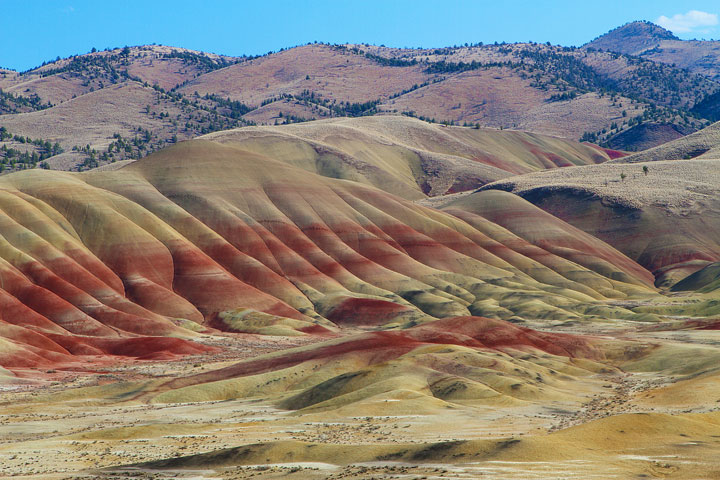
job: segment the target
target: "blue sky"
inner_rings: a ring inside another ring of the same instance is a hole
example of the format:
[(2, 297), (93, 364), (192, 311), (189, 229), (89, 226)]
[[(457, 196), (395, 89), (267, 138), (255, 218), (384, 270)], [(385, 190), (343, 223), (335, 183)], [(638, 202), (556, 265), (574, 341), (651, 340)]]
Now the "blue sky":
[(517, 0), (435, 0), (334, 1), (284, 0), (226, 1), (106, 0), (0, 0), (0, 14), (3, 19), (0, 31), (0, 66), (21, 70), (29, 69), (51, 59), (87, 52), (91, 49), (157, 43), (231, 55), (257, 54), (314, 41), (337, 43), (371, 43), (392, 46), (445, 46), (464, 43), (532, 41), (566, 45), (580, 45), (612, 28), (633, 20), (643, 19), (663, 23), (682, 38), (720, 38), (718, 24), (719, 1), (637, 0), (586, 2), (582, 0), (533, 1)]

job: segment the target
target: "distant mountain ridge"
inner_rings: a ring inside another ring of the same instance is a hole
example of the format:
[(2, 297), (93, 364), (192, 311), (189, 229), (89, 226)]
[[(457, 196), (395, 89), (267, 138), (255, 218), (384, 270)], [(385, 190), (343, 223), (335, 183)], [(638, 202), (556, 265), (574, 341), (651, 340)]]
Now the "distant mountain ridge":
[[(367, 45), (306, 44), (257, 57), (231, 57), (159, 45), (151, 45), (93, 52), (53, 61), (24, 73), (0, 69), (0, 153), (0, 173), (35, 167), (81, 170), (128, 159), (138, 159), (169, 144), (217, 131), (249, 125), (273, 125), (336, 117), (355, 117), (380, 114), (403, 114), (436, 123), (518, 130), (595, 143), (612, 149), (638, 151), (696, 131), (715, 119), (713, 106), (720, 91), (720, 84), (698, 69), (696, 73), (656, 59), (658, 41), (685, 46), (689, 43), (677, 40), (670, 32), (647, 22), (635, 22), (619, 28), (580, 48), (531, 43), (484, 45), (480, 44), (430, 49), (401, 49)], [(638, 57), (611, 51), (612, 42), (623, 41), (629, 49), (653, 47)], [(591, 45), (606, 45), (602, 52)]]

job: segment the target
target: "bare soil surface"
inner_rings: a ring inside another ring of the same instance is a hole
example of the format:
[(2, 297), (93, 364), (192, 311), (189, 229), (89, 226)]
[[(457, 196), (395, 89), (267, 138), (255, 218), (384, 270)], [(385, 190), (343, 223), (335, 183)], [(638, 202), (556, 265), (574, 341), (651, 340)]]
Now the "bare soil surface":
[[(368, 478), (476, 478), (487, 475), (497, 478), (560, 478), (598, 478), (627, 478), (627, 474), (651, 470), (661, 477), (674, 477), (683, 458), (694, 458), (679, 446), (670, 458), (643, 453), (619, 455), (607, 453), (602, 461), (595, 458), (540, 461), (518, 456), (517, 460), (463, 461), (461, 456), (452, 461), (429, 459), (419, 463), (394, 460), (342, 463), (271, 457), (261, 464), (235, 465), (209, 465), (205, 468), (156, 470), (129, 466), (151, 461), (177, 458), (257, 443), (296, 441), (321, 445), (344, 445), (362, 449), (372, 446), (435, 445), (439, 443), (487, 440), (502, 442), (563, 434), (571, 428), (610, 418), (624, 418), (629, 414), (668, 414), (709, 413), (720, 410), (720, 403), (681, 409), (648, 403), (648, 398), (685, 378), (661, 372), (632, 372), (600, 373), (588, 380), (581, 401), (558, 401), (543, 405), (488, 406), (455, 404), (455, 408), (433, 413), (408, 411), (404, 414), (349, 415), (339, 411), (298, 414), (275, 407), (272, 396), (221, 401), (162, 404), (125, 401), (117, 394), (129, 381), (139, 385), (169, 377), (177, 377), (218, 368), (265, 353), (306, 345), (315, 340), (310, 337), (264, 337), (252, 335), (230, 335), (205, 339), (207, 343), (224, 348), (221, 354), (191, 357), (172, 362), (132, 361), (101, 372), (58, 372), (47, 381), (5, 386), (0, 394), (0, 478), (104, 479), (135, 478), (219, 478), (230, 479), (263, 478), (353, 479)], [(703, 343), (720, 355), (718, 336), (695, 333), (624, 333), (619, 337), (654, 345), (664, 343), (691, 347)]]

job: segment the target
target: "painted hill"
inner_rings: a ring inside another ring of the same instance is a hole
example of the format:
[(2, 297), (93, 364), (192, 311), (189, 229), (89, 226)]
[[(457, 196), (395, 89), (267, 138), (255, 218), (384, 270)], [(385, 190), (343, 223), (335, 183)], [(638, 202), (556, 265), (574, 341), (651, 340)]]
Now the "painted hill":
[[(720, 89), (713, 79), (644, 57), (660, 53), (657, 46), (633, 55), (530, 43), (426, 49), (311, 44), (253, 58), (234, 58), (162, 46), (128, 47), (58, 60), (24, 73), (0, 70), (0, 167), (0, 251), (0, 465), (8, 476), (30, 478), (232, 477), (251, 478), (711, 478), (718, 473), (720, 269), (719, 123), (693, 133), (711, 117)], [(599, 41), (637, 49), (680, 41), (648, 23), (625, 25)], [(608, 148), (655, 147), (634, 155)]]
[(417, 199), (469, 190), (488, 182), (518, 174), (550, 168), (601, 163), (611, 158), (609, 153), (601, 149), (563, 139), (521, 132), (441, 126), (402, 116), (376, 116), (372, 117), (331, 119), (292, 125), (257, 127), (247, 127), (210, 134), (201, 138), (266, 155), (323, 176), (344, 179), (371, 185), (408, 199)]
[(690, 291), (711, 292), (719, 288), (720, 288), (720, 263), (711, 263), (672, 286), (674, 291)]
[[(451, 406), (476, 403), (494, 405), (544, 401), (562, 396), (561, 392), (573, 381), (570, 376), (581, 378), (604, 367), (592, 361), (603, 358), (603, 352), (589, 340), (571, 335), (543, 333), (515, 326), (507, 322), (477, 317), (454, 317), (402, 330), (358, 334), (232, 365), (223, 369), (158, 383), (144, 390), (135, 400), (163, 403), (182, 401), (224, 401), (261, 392), (260, 384), (273, 379), (275, 392), (291, 393), (282, 396), (278, 403), (285, 409), (300, 410), (304, 413), (349, 409), (351, 405), (360, 413), (381, 396), (385, 398), (406, 398), (421, 409), (430, 411)], [(455, 361), (469, 366), (460, 376), (453, 372)], [(512, 370), (518, 357), (526, 357), (523, 370)], [(549, 372), (552, 367), (558, 370), (554, 375)], [(574, 367), (571, 359), (578, 359)]]
[[(398, 326), (456, 315), (489, 315), (504, 319), (545, 318), (549, 321), (581, 321), (605, 316), (635, 318), (633, 311), (594, 304), (604, 299), (653, 294), (651, 273), (600, 240), (584, 236), (557, 219), (551, 242), (512, 231), (479, 215), (445, 213), (418, 205), (366, 184), (333, 178), (341, 167), (314, 169), (305, 164), (293, 165), (283, 143), (261, 155), (235, 146), (202, 139), (182, 143), (116, 170), (77, 174), (32, 170), (2, 177), (3, 291), (3, 336), (12, 340), (0, 359), (2, 365), (51, 363), (72, 354), (105, 353), (135, 355), (137, 348), (107, 347), (104, 339), (179, 337), (191, 339), (199, 332), (227, 331), (278, 334), (334, 334), (338, 324)], [(425, 124), (405, 119), (396, 132), (374, 118), (369, 123), (397, 141)], [(458, 147), (465, 131), (431, 127), (449, 145)], [(329, 132), (326, 141), (356, 122), (340, 122), (338, 131), (321, 124), (317, 131), (305, 130), (306, 137)], [(158, 349), (174, 354), (195, 347), (180, 339), (175, 346), (159, 342)], [(530, 219), (543, 213), (519, 200), (511, 202)], [(408, 197), (422, 196), (418, 186), (406, 181)], [(594, 252), (579, 263), (575, 252), (580, 249)], [(395, 173), (409, 168), (395, 155)], [(369, 152), (378, 145), (369, 140), (364, 150)], [(399, 180), (383, 186), (396, 191)], [(426, 146), (436, 141), (426, 135)]]
[[(213, 475), (231, 466), (236, 477), (327, 478), (487, 476), (547, 477), (550, 470), (586, 479), (592, 472), (623, 478), (676, 473), (685, 478), (705, 478), (717, 469), (717, 407), (706, 399), (718, 397), (717, 297), (718, 233), (718, 164), (712, 157), (623, 164), (618, 152), (537, 134), (434, 125), (411, 117), (336, 118), (302, 124), (238, 128), (178, 143), (136, 161), (115, 162), (83, 173), (31, 169), (0, 177), (0, 397), (4, 418), (0, 461), (10, 474), (36, 477), (77, 472), (90, 478)], [(58, 453), (37, 462), (37, 451)], [(655, 456), (670, 460), (647, 464)]]

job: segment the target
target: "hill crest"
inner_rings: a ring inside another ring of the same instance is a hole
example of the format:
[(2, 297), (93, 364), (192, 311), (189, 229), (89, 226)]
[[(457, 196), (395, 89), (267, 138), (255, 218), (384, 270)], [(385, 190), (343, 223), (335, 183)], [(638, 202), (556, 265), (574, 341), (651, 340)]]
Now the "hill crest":
[(648, 21), (634, 21), (613, 29), (608, 32), (585, 44), (582, 48), (587, 49), (606, 50), (628, 54), (638, 54), (645, 50), (654, 47), (664, 40), (681, 40), (667, 29)]
[[(689, 114), (691, 108), (720, 91), (718, 83), (673, 66), (635, 57), (534, 43), (483, 45), (429, 49), (395, 49), (375, 46), (317, 44), (313, 43), (255, 57), (229, 57), (164, 46), (127, 47), (75, 56), (53, 62), (27, 72), (0, 73), (0, 123), (12, 137), (23, 137), (25, 142), (9, 140), (3, 146), (26, 155), (20, 162), (7, 162), (8, 157), (0, 152), (0, 163), (9, 164), (4, 172), (39, 166), (42, 160), (51, 169), (82, 170), (117, 161), (140, 158), (169, 144), (216, 131), (248, 125), (275, 125), (346, 116), (355, 117), (389, 113), (411, 115), (429, 122), (520, 130), (589, 141), (620, 150), (637, 150), (634, 138), (641, 136), (632, 129), (645, 124), (671, 125), (662, 131), (688, 133), (704, 127), (706, 107)], [(82, 110), (89, 103), (80, 100), (102, 91), (105, 104), (113, 105), (113, 115), (98, 120), (97, 130), (84, 128)], [(644, 135), (642, 146), (659, 144), (667, 135)], [(38, 113), (50, 127), (40, 132), (37, 127)], [(58, 143), (58, 150), (37, 146)]]

